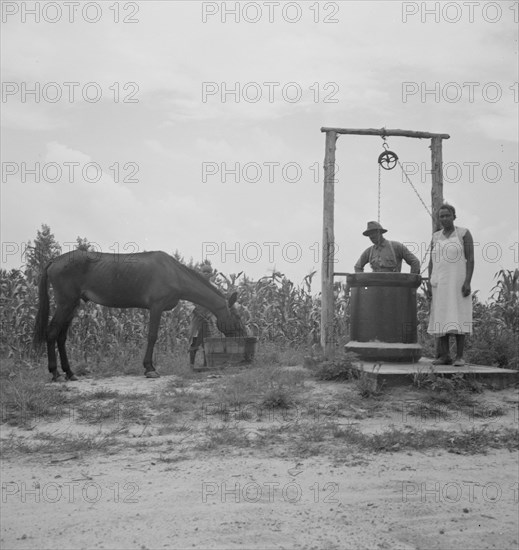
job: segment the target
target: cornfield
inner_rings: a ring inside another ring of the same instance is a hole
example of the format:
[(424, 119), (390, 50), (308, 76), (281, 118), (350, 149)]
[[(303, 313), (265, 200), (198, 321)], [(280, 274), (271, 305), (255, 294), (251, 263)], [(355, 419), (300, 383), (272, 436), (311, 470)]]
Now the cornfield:
[[(219, 272), (214, 279), (215, 285), (228, 295), (237, 289), (239, 296), (238, 308), (251, 334), (257, 337), (260, 342), (280, 343), (292, 346), (310, 346), (320, 341), (320, 299), (311, 294), (311, 282), (307, 280), (306, 288), (298, 287), (279, 272), (254, 282), (242, 273), (228, 276)], [(122, 347), (141, 356), (146, 341), (149, 315), (147, 310), (106, 308), (90, 302), (81, 304), (69, 331), (67, 345), (71, 358), (85, 361), (119, 352)], [(0, 356), (29, 357), (32, 351), (32, 338), (38, 301), (37, 277), (28, 276), (19, 270), (6, 271), (0, 269), (0, 324), (1, 328), (0, 343)], [(187, 344), (190, 326), (192, 305), (182, 300), (174, 310), (163, 313), (156, 348), (159, 352), (168, 353)], [(337, 335), (345, 336), (344, 300), (337, 300)], [(337, 285), (339, 295), (341, 285)]]
[[(312, 273), (306, 277), (302, 286), (298, 286), (277, 271), (254, 282), (243, 273), (228, 275), (219, 272), (213, 281), (226, 295), (238, 290), (241, 314), (250, 331), (259, 341), (300, 348), (308, 348), (320, 342), (320, 297), (312, 294), (311, 285)], [(467, 346), (468, 359), (475, 364), (493, 364), (519, 369), (518, 339), (519, 335), (519, 270), (497, 272), (495, 291), (489, 304), (482, 304), (474, 294), (474, 333)], [(126, 354), (141, 357), (147, 336), (148, 314), (146, 310), (105, 308), (89, 302), (81, 305), (69, 332), (68, 348), (71, 359), (85, 361), (99, 361), (101, 357), (114, 357), (124, 349)], [(19, 270), (0, 270), (0, 356), (28, 359), (32, 352), (32, 337), (37, 306), (37, 277)], [(168, 354), (187, 347), (192, 306), (187, 302), (181, 302), (174, 310), (163, 313), (156, 351)], [(348, 341), (349, 325), (348, 297), (343, 284), (335, 283), (335, 340), (339, 348)], [(434, 352), (434, 341), (427, 333), (428, 304), (424, 296), (418, 293), (418, 315), (419, 339), (426, 355), (432, 356)]]

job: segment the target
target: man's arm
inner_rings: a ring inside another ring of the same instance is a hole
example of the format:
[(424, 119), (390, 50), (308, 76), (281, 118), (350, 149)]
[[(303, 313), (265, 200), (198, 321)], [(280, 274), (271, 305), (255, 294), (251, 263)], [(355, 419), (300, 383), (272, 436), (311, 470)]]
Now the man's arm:
[(364, 267), (369, 261), (369, 256), (370, 248), (367, 248), (361, 255), (354, 267), (354, 271), (357, 272), (362, 272), (364, 271)]
[(420, 274), (420, 260), (413, 254), (409, 250), (405, 245), (401, 244), (401, 251), (402, 257), (405, 261), (411, 268), (411, 273)]

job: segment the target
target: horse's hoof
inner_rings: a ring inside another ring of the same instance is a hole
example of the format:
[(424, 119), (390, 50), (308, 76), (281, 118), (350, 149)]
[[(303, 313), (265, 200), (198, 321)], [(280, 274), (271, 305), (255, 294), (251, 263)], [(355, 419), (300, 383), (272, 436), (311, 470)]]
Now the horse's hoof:
[(159, 378), (160, 376), (155, 370), (151, 370), (144, 373), (147, 378)]
[(74, 374), (70, 374), (72, 375), (67, 375), (67, 381), (77, 381), (79, 380), (77, 376)]

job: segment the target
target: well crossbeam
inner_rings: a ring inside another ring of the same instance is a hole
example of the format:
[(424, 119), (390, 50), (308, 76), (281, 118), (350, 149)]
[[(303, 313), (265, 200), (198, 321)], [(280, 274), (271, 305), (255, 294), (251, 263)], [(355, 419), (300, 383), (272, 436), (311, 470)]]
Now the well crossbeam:
[(388, 136), (394, 136), (415, 138), (424, 139), (430, 139), (434, 138), (449, 139), (451, 135), (447, 134), (431, 133), (429, 132), (415, 131), (396, 129), (388, 129), (384, 128), (378, 129), (358, 129), (336, 128), (323, 127), (320, 132), (333, 132), (337, 134), (360, 135), (372, 135), (385, 137)]

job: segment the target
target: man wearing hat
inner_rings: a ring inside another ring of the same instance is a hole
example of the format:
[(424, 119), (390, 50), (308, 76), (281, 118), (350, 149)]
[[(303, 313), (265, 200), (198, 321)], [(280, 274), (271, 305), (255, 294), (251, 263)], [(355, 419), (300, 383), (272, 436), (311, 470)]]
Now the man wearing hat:
[(363, 235), (368, 236), (374, 245), (364, 251), (354, 267), (355, 272), (363, 272), (365, 264), (370, 263), (373, 272), (401, 272), (402, 260), (411, 266), (411, 273), (420, 274), (420, 260), (408, 250), (402, 243), (386, 240), (382, 235), (387, 232), (380, 223), (373, 221), (369, 221)]

